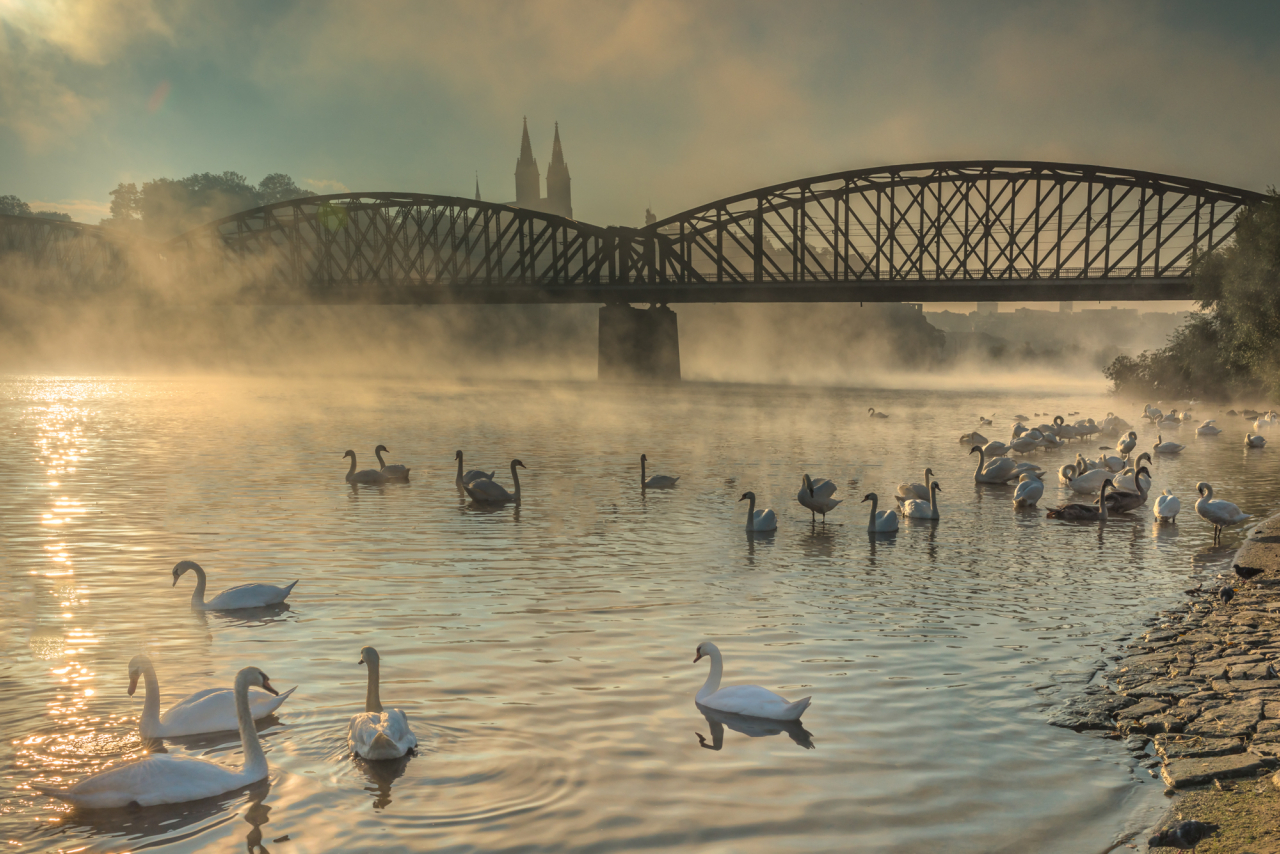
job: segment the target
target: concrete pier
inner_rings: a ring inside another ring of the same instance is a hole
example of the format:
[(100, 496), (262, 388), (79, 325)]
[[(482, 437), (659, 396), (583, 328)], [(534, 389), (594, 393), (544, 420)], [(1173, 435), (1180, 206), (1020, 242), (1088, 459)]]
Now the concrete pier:
[(666, 305), (653, 305), (646, 309), (638, 309), (626, 304), (604, 305), (599, 311), (598, 379), (609, 381), (678, 381), (681, 377), (677, 314)]

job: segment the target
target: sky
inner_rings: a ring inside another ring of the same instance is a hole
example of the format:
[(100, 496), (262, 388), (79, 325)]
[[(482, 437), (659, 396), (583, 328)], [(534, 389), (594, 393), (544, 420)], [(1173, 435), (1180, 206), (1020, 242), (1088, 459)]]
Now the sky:
[(269, 172), (285, 172), (314, 192), (410, 191), (472, 197), (477, 173), (485, 200), (511, 201), (523, 116), (544, 178), (557, 120), (572, 177), (575, 217), (598, 224), (641, 225), (648, 205), (662, 217), (753, 188), (840, 170), (943, 159), (1046, 159), (1148, 170), (1260, 190), (1280, 182), (1280, 2), (1125, 2), (952, 2), (770, 2), (699, 0), (438, 2), (289, 0), (0, 0), (0, 191), (94, 224), (105, 215), (115, 184), (231, 169), (256, 182)]

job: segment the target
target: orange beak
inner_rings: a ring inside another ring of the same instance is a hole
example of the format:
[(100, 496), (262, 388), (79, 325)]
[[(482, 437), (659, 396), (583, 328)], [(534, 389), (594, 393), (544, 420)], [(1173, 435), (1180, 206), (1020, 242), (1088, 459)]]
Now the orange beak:
[(699, 649), (696, 654), (695, 658), (693, 659), (693, 663), (697, 663), (703, 656), (703, 655)]
[(279, 692), (274, 689), (267, 678), (264, 678), (262, 686), (263, 689), (273, 695), (278, 696)]
[(128, 696), (133, 696), (136, 691), (138, 680), (138, 676), (131, 674), (130, 679), (128, 690)]

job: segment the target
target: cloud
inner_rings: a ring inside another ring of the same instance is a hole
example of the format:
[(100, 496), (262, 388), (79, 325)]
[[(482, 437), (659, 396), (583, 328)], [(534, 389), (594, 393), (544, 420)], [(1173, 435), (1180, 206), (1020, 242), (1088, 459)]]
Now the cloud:
[(307, 178), (303, 180), (304, 185), (315, 190), (317, 195), (333, 194), (350, 192), (347, 186), (339, 181), (331, 179), (319, 179)]
[(88, 199), (64, 199), (57, 201), (46, 201), (27, 199), (27, 203), (33, 211), (56, 211), (69, 214), (75, 221), (93, 224), (104, 218), (110, 216), (110, 207), (109, 203)]

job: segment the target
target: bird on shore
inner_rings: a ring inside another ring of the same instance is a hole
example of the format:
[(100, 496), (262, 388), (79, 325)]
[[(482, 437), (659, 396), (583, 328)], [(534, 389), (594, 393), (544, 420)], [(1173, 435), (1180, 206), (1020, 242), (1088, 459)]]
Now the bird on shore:
[(1223, 606), (1229, 604), (1235, 595), (1235, 589), (1229, 586), (1225, 586), (1220, 589), (1219, 594), (1220, 601)]
[(1265, 568), (1261, 567), (1255, 567), (1243, 566), (1237, 563), (1231, 566), (1236, 575), (1243, 581), (1248, 581), (1265, 572)]
[(1180, 850), (1190, 850), (1194, 853), (1197, 845), (1217, 833), (1220, 825), (1196, 821), (1184, 821), (1171, 828), (1163, 829), (1149, 839), (1148, 844), (1149, 848), (1165, 847)]
[(1233, 503), (1213, 498), (1213, 488), (1208, 482), (1200, 482), (1197, 486), (1197, 492), (1202, 496), (1195, 504), (1196, 513), (1214, 526), (1214, 545), (1218, 544), (1223, 528), (1244, 522), (1253, 516), (1243, 513), (1238, 506)]

